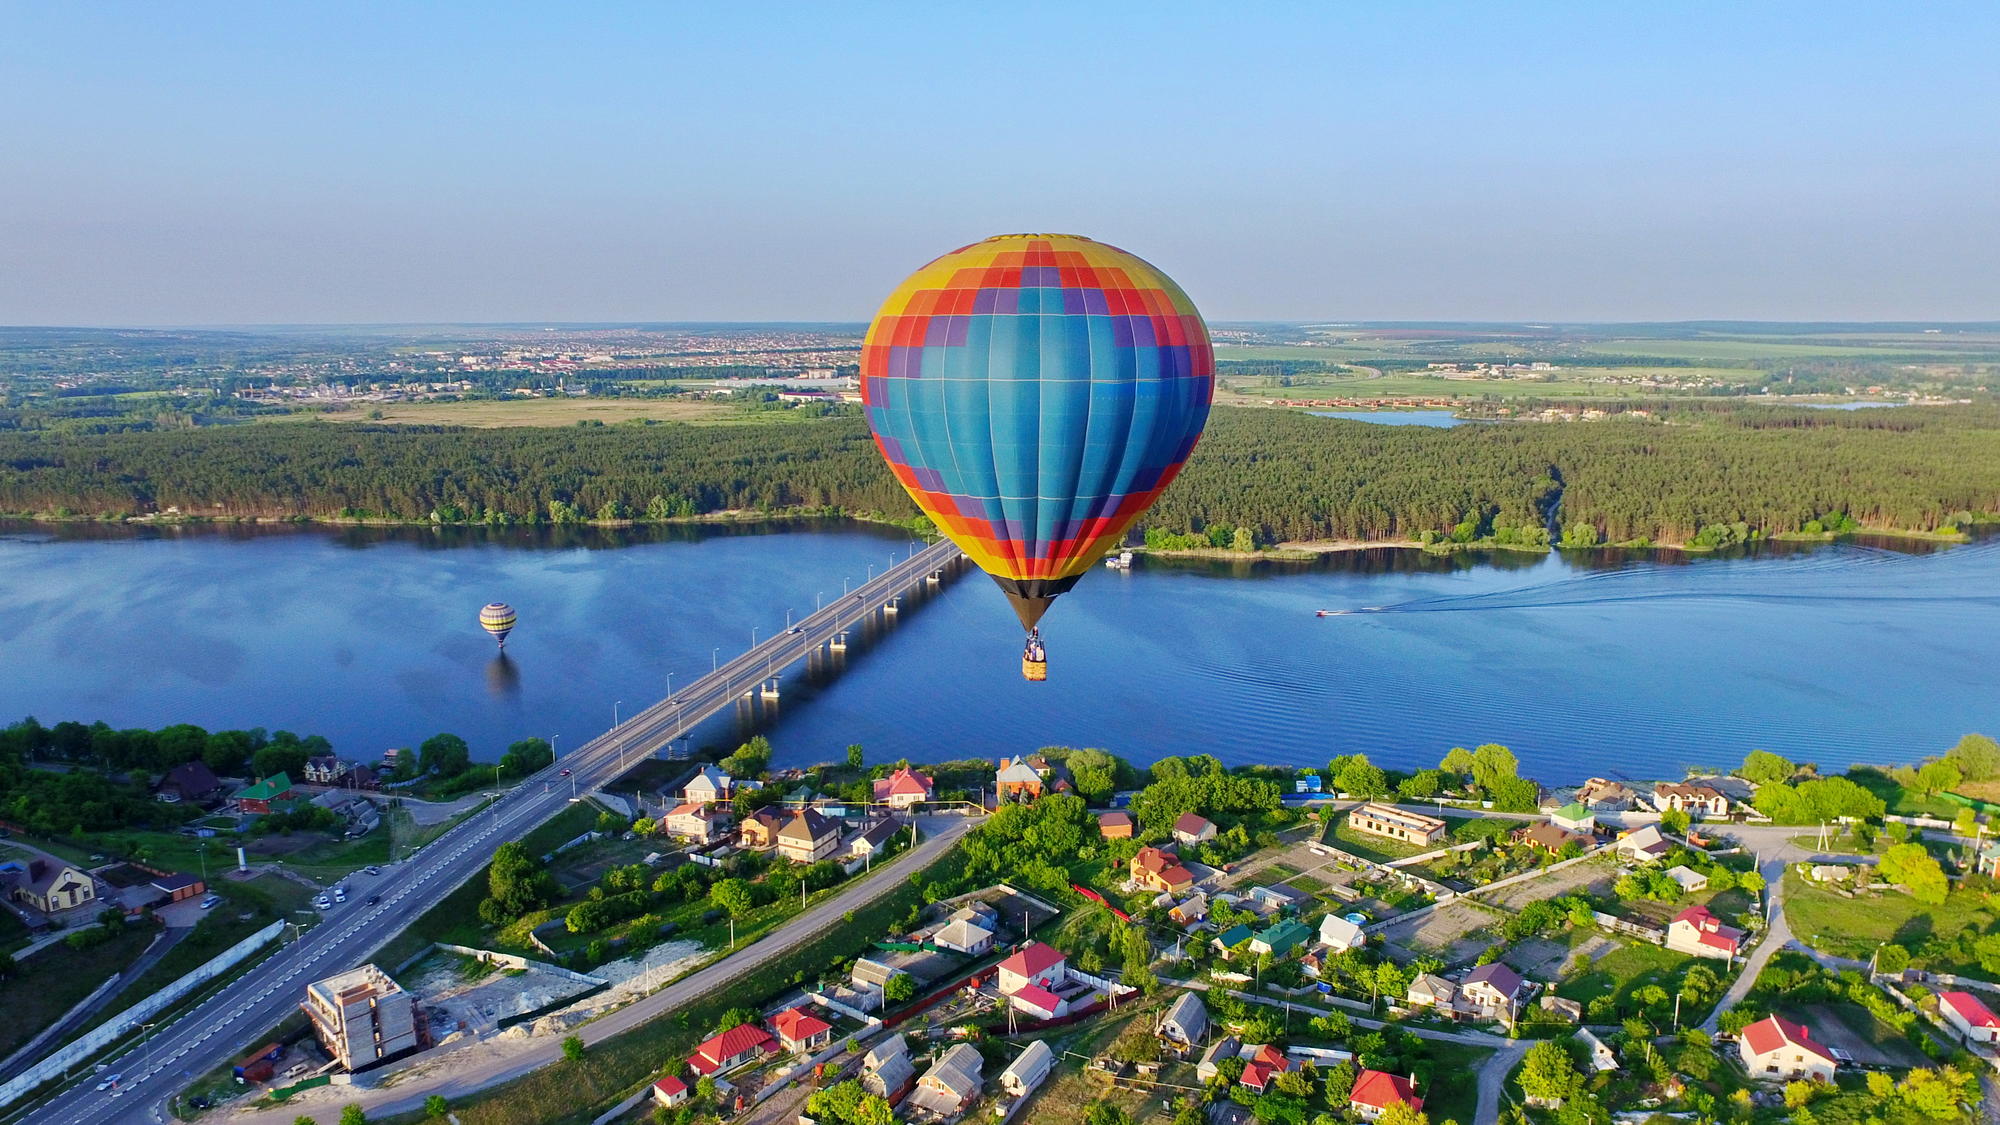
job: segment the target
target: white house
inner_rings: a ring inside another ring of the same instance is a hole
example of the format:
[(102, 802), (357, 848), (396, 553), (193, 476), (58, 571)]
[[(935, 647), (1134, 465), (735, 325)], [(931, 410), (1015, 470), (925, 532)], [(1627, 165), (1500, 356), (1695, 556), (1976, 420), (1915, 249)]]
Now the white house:
[(1616, 851), (1621, 859), (1642, 863), (1651, 862), (1664, 856), (1670, 851), (1672, 846), (1658, 826), (1649, 824), (1628, 833), (1616, 843)]
[(1181, 844), (1196, 844), (1214, 839), (1217, 833), (1215, 825), (1210, 821), (1192, 812), (1181, 814), (1174, 824), (1172, 830), (1174, 839)]
[(1939, 1012), (1948, 1023), (1959, 1031), (1970, 1043), (2000, 1044), (2000, 1019), (1976, 997), (1965, 991), (1946, 991), (1938, 994)]
[(999, 1079), (1002, 1089), (1012, 1097), (1024, 1097), (1041, 1083), (1051, 1068), (1054, 1054), (1045, 1041), (1037, 1039), (1003, 1071)]
[(1594, 812), (1581, 802), (1572, 802), (1549, 813), (1549, 822), (1569, 832), (1587, 834), (1596, 832), (1596, 822)]
[(1728, 796), (1711, 785), (1698, 782), (1661, 784), (1654, 788), (1654, 805), (1662, 812), (1672, 809), (1684, 811), (1694, 817), (1722, 817), (1727, 815), (1729, 804)]
[(729, 800), (732, 780), (728, 774), (704, 766), (683, 788), (683, 801), (707, 804)]
[(1697, 892), (1707, 888), (1709, 877), (1684, 865), (1677, 865), (1666, 872), (1667, 876), (1671, 878), (1687, 893)]
[(1208, 1029), (1208, 1019), (1204, 1005), (1195, 992), (1184, 992), (1169, 1007), (1156, 1025), (1156, 1033), (1166, 1048), (1180, 1058), (1185, 1058), (1202, 1040)]
[(940, 948), (971, 956), (982, 956), (992, 949), (995, 938), (993, 931), (969, 919), (956, 919), (948, 923), (933, 936), (932, 943)]
[(1746, 1027), (1738, 1038), (1739, 1054), (1751, 1078), (1784, 1082), (1797, 1079), (1805, 1079), (1832, 1082), (1838, 1064), (1829, 1052), (1811, 1040), (1808, 1027), (1773, 1015)]
[(1319, 928), (1319, 941), (1334, 950), (1356, 949), (1366, 944), (1366, 934), (1360, 926), (1337, 914), (1328, 914), (1322, 918)]
[(1027, 986), (1036, 985), (1052, 988), (1061, 984), (1067, 979), (1066, 955), (1042, 942), (1034, 942), (1002, 961), (997, 969), (997, 982), (1002, 993), (1010, 995)]
[(1578, 1029), (1574, 1038), (1586, 1048), (1592, 1070), (1600, 1073), (1618, 1069), (1618, 1062), (1612, 1050), (1588, 1028)]
[(1724, 924), (1703, 906), (1697, 905), (1683, 910), (1672, 919), (1667, 928), (1665, 946), (1670, 949), (1694, 955), (1728, 961), (1736, 957), (1741, 950), (1743, 931)]

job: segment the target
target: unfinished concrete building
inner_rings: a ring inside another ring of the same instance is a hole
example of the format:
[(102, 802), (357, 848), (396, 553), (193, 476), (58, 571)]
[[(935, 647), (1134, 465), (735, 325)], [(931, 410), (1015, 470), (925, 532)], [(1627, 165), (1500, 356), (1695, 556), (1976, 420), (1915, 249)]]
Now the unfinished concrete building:
[(412, 996), (374, 964), (368, 964), (309, 985), (306, 1000), (301, 1006), (311, 1020), (319, 1040), (338, 1063), (348, 1071), (360, 1070), (419, 1045)]

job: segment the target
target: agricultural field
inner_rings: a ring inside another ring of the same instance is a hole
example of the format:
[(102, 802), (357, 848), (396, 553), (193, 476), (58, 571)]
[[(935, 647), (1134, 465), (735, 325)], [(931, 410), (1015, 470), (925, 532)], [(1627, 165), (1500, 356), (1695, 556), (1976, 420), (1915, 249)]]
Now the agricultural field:
[(806, 411), (746, 409), (741, 403), (719, 399), (676, 396), (653, 398), (611, 398), (589, 397), (482, 399), (447, 402), (410, 402), (361, 405), (320, 415), (328, 421), (386, 424), (463, 426), (476, 428), (564, 426), (595, 423), (610, 425), (632, 422), (678, 422), (714, 425), (751, 425), (811, 419)]

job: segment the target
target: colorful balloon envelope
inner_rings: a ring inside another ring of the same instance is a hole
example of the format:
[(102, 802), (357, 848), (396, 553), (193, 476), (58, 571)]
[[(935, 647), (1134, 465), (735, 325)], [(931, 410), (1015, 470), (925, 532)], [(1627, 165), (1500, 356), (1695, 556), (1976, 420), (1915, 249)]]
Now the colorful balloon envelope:
[(487, 605), (480, 611), (480, 623), (483, 629), (493, 635), (502, 647), (516, 622), (516, 614), (510, 605), (496, 602)]
[(1053, 598), (1067, 591), (1114, 546), (1176, 476), (1201, 435), (1213, 398), (1214, 358), (1205, 324), (1192, 302), (1166, 274), (1123, 250), (1074, 235), (1001, 235), (948, 253), (913, 273), (885, 302), (866, 335), (861, 366), (862, 397), (879, 450), (919, 508), (1003, 588), (1030, 633)]

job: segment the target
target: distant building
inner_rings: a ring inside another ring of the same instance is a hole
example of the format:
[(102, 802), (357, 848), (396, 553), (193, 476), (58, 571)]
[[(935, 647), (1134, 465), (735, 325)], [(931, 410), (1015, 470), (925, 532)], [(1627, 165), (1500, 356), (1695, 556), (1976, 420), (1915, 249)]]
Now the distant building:
[(872, 784), (872, 794), (874, 802), (883, 803), (899, 809), (906, 809), (916, 804), (934, 800), (934, 783), (931, 777), (903, 766), (888, 777), (874, 780)]
[(238, 792), (233, 796), (240, 814), (268, 814), (275, 803), (291, 800), (295, 796), (293, 784), (286, 773), (281, 772), (262, 779)]
[(1408, 812), (1378, 803), (1368, 803), (1348, 813), (1348, 825), (1357, 832), (1419, 844), (1433, 843), (1442, 838), (1449, 826), (1441, 819), (1421, 814)]
[(1114, 810), (1102, 814), (1097, 818), (1101, 836), (1106, 839), (1131, 839), (1134, 832), (1134, 823), (1132, 817), (1127, 812)]
[(365, 964), (355, 969), (309, 984), (305, 1002), (300, 1005), (329, 1055), (347, 1071), (357, 1071), (416, 1047), (419, 1043), (413, 997), (374, 964)]
[(155, 790), (163, 800), (205, 804), (222, 789), (222, 782), (205, 763), (197, 760), (174, 767), (156, 784)]
[(732, 780), (728, 774), (703, 766), (698, 772), (683, 788), (682, 797), (684, 802), (710, 804), (731, 799)]
[(1665, 874), (1676, 882), (1684, 892), (1691, 893), (1706, 889), (1709, 877), (1684, 865), (1678, 865), (1667, 870)]
[(1044, 787), (1044, 776), (1024, 759), (1011, 759), (1004, 757), (999, 760), (995, 778), (996, 798), (1001, 801), (1013, 800), (1018, 801), (1035, 799), (1042, 795)]
[(2000, 1019), (1976, 997), (1967, 991), (1953, 990), (1938, 993), (1939, 1012), (1948, 1023), (1955, 1028), (1970, 1042), (1991, 1045), (2000, 1043)]
[(1744, 1028), (1738, 1037), (1738, 1052), (1751, 1078), (1781, 1082), (1804, 1078), (1832, 1083), (1838, 1064), (1831, 1053), (1811, 1040), (1809, 1028), (1773, 1014)]
[(1683, 910), (1672, 919), (1667, 927), (1665, 945), (1669, 949), (1694, 955), (1730, 961), (1737, 956), (1741, 948), (1743, 931), (1724, 924), (1703, 906), (1695, 905)]
[(838, 822), (814, 809), (800, 809), (777, 833), (777, 851), (785, 858), (800, 863), (809, 863), (828, 858), (838, 849), (840, 834)]
[(1694, 817), (1722, 817), (1727, 815), (1730, 799), (1720, 790), (1704, 783), (1693, 782), (1689, 783), (1668, 783), (1657, 785), (1654, 790), (1656, 808), (1663, 812), (1672, 809), (1683, 811)]
[(1537, 850), (1556, 854), (1574, 842), (1579, 848), (1590, 848), (1595, 842), (1592, 837), (1566, 830), (1552, 821), (1539, 823), (1517, 830), (1514, 834), (1515, 840)]
[(206, 883), (197, 876), (178, 873), (172, 873), (156, 877), (150, 882), (153, 888), (166, 896), (168, 902), (177, 902), (203, 894), (206, 890)]
[(1152, 846), (1141, 847), (1129, 863), (1130, 880), (1141, 889), (1178, 894), (1187, 892), (1195, 885), (1193, 876), (1175, 854)]
[(311, 756), (306, 761), (303, 772), (304, 780), (311, 784), (330, 784), (350, 769), (350, 764), (333, 755)]
[(904, 971), (884, 963), (863, 957), (856, 959), (850, 973), (850, 977), (855, 983), (885, 988), (889, 980)]
[(1321, 918), (1319, 929), (1319, 941), (1336, 951), (1359, 948), (1366, 944), (1367, 937), (1362, 927), (1337, 914), (1328, 914)]
[(1576, 801), (1594, 811), (1625, 811), (1631, 808), (1636, 795), (1632, 789), (1621, 783), (1607, 779), (1594, 777), (1587, 780), (1577, 793)]
[(1189, 845), (1213, 840), (1217, 833), (1215, 825), (1210, 821), (1192, 812), (1181, 814), (1172, 827), (1173, 838), (1180, 844)]
[(1350, 1098), (1350, 1108), (1364, 1120), (1375, 1121), (1395, 1105), (1407, 1105), (1413, 1111), (1421, 1111), (1424, 1101), (1416, 1094), (1411, 1080), (1403, 1076), (1365, 1068), (1356, 1076)]

